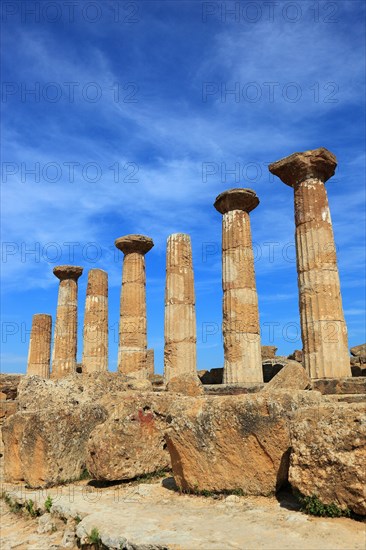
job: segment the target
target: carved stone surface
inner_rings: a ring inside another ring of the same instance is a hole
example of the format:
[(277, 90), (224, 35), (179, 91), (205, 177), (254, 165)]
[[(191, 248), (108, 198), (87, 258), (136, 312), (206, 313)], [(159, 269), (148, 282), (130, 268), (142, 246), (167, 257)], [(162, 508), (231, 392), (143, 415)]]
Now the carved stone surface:
[(259, 204), (259, 200), (254, 191), (247, 189), (232, 189), (220, 194), (216, 199), (214, 206), (223, 215), (222, 244), (223, 326), (224, 348), (224, 373), (223, 382), (230, 384), (254, 384), (263, 382), (262, 372), (258, 302), (255, 279), (254, 263), (249, 213)]
[(50, 359), (51, 349), (52, 327), (52, 319), (51, 315), (45, 314), (34, 314), (32, 321), (32, 326), (29, 347), (27, 369), (27, 375), (37, 375), (46, 378), (50, 378)]
[(91, 269), (88, 274), (88, 282), (86, 296), (84, 320), (83, 349), (82, 364), (84, 373), (108, 370), (108, 273), (100, 269)]
[(116, 240), (114, 245), (124, 253), (120, 310), (118, 365), (118, 370), (123, 374), (137, 378), (147, 378), (147, 331), (146, 308), (146, 292), (145, 255), (154, 245), (151, 238), (141, 235), (127, 235)]
[(78, 284), (77, 282), (83, 271), (83, 267), (65, 265), (55, 267), (53, 270), (54, 275), (60, 279), (58, 298), (53, 350), (51, 378), (60, 378), (76, 371), (77, 339), (77, 296)]
[(270, 165), (268, 169), (288, 185), (294, 187), (296, 238), (297, 261), (300, 313), (303, 348), (303, 365), (312, 378), (351, 376), (347, 338), (347, 329), (344, 318), (332, 225), (326, 190), (324, 184), (334, 173), (337, 162), (335, 156), (324, 148), (300, 153), (295, 153)]
[(166, 267), (165, 312), (165, 337), (164, 360), (164, 377), (166, 382), (179, 375), (190, 374), (198, 378), (196, 370), (196, 326), (194, 280), (192, 261), (191, 241), (189, 236), (185, 234), (173, 234), (168, 239), (167, 244)]

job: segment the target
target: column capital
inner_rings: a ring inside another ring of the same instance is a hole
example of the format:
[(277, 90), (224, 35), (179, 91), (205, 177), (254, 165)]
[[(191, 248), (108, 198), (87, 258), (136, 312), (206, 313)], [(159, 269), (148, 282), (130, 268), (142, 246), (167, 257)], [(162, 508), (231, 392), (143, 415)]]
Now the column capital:
[(280, 178), (283, 183), (292, 187), (296, 184), (311, 178), (315, 178), (325, 182), (334, 175), (337, 164), (337, 160), (335, 155), (325, 148), (321, 147), (316, 149), (303, 152), (296, 152), (269, 165), (269, 171)]
[(230, 189), (218, 195), (215, 201), (214, 206), (222, 215), (230, 211), (235, 210), (240, 210), (244, 211), (248, 213), (257, 207), (260, 201), (256, 194), (253, 190), (245, 188), (233, 188), (235, 189)]
[(154, 245), (153, 240), (149, 237), (142, 235), (135, 234), (131, 234), (119, 238), (115, 240), (115, 246), (125, 254), (133, 253), (137, 253), (146, 254)]
[(51, 321), (52, 323), (52, 315), (48, 314), (41, 313), (37, 313), (32, 316), (32, 320), (40, 320)]
[(56, 277), (61, 280), (70, 279), (77, 281), (80, 276), (81, 276), (83, 271), (83, 267), (77, 266), (65, 265), (61, 265), (63, 266), (58, 266), (54, 267), (53, 272)]

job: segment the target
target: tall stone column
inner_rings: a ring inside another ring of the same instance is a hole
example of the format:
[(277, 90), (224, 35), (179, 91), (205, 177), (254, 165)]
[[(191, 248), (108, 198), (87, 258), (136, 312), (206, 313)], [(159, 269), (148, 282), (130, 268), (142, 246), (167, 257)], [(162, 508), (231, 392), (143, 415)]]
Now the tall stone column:
[(230, 384), (255, 384), (263, 382), (258, 304), (255, 278), (254, 263), (249, 213), (259, 204), (259, 200), (255, 192), (249, 189), (239, 188), (223, 192), (216, 199), (214, 206), (223, 215), (222, 230), (222, 270), (223, 306), (224, 369), (223, 382)]
[(326, 189), (324, 183), (333, 176), (337, 165), (336, 157), (324, 147), (300, 153), (295, 153), (270, 165), (268, 169), (286, 184), (294, 188), (297, 262), (300, 312), (304, 365), (311, 378), (317, 378), (351, 376), (346, 326), (343, 312), (335, 245)]
[(147, 378), (147, 334), (145, 255), (154, 245), (152, 238), (141, 235), (129, 235), (116, 239), (115, 246), (124, 253), (120, 309), (118, 365), (119, 372), (135, 378)]
[(83, 271), (83, 267), (64, 265), (55, 267), (53, 270), (54, 275), (60, 280), (58, 298), (53, 350), (51, 378), (60, 378), (72, 373), (76, 372), (77, 338), (77, 296), (78, 284), (77, 282)]
[(52, 319), (51, 315), (45, 314), (34, 314), (32, 321), (32, 327), (31, 331), (28, 356), (27, 372), (27, 376), (36, 375), (46, 379), (50, 378), (50, 360), (51, 348), (52, 326)]
[(108, 371), (108, 273), (100, 269), (91, 269), (88, 274), (84, 320), (83, 345), (83, 354), (82, 358), (83, 372), (87, 373), (104, 371)]
[(166, 384), (174, 377), (184, 374), (197, 375), (196, 358), (196, 325), (194, 280), (192, 259), (191, 242), (189, 235), (183, 234), (171, 234), (167, 242), (166, 267), (165, 310), (165, 337), (164, 360), (164, 377)]

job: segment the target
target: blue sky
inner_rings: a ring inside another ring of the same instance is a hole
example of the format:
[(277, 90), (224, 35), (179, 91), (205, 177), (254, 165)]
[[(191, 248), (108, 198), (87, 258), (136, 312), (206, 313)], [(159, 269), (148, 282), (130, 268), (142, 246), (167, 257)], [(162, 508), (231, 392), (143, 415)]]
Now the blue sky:
[(199, 369), (223, 366), (221, 327), (221, 217), (212, 205), (216, 196), (225, 189), (242, 186), (256, 190), (261, 202), (251, 217), (263, 344), (277, 345), (279, 355), (301, 348), (294, 248), (293, 191), (268, 173), (267, 164), (294, 152), (324, 146), (337, 155), (339, 167), (327, 186), (338, 254), (344, 308), (351, 346), (365, 341), (365, 186), (364, 69), (365, 5), (357, 0), (330, 2), (299, 2), (99, 1), (50, 2), (8, 1), (2, 5), (2, 290), (2, 371), (25, 373), (32, 314), (56, 312), (58, 281), (51, 272), (56, 264), (73, 263), (86, 268), (79, 282), (79, 360), (82, 352), (82, 324), (88, 268), (99, 267), (109, 272), (110, 371), (116, 369), (119, 304), (122, 258), (113, 247), (114, 239), (127, 233), (142, 233), (154, 238), (155, 246), (147, 256), (148, 342), (155, 350), (157, 372), (163, 371), (165, 254), (167, 235), (176, 232), (189, 233), (192, 238), (196, 295)]

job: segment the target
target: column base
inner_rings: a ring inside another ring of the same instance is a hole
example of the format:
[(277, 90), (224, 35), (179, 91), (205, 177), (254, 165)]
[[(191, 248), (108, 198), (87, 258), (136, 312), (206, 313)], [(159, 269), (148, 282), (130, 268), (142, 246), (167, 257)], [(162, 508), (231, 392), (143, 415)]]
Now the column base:
[(232, 333), (225, 336), (224, 344), (225, 350), (225, 358), (223, 376), (223, 384), (259, 384), (263, 383), (263, 377), (260, 338), (260, 334), (244, 333)]

